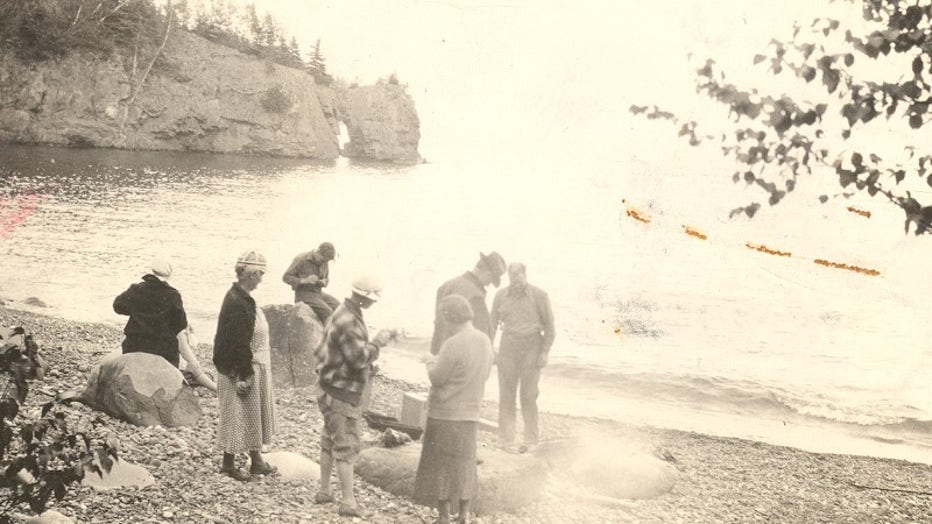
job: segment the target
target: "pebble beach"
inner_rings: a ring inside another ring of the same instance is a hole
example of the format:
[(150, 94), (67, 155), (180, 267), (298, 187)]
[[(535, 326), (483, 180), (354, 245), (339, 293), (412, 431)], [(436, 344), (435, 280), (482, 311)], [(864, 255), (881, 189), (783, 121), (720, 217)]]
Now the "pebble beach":
[[(542, 436), (588, 433), (642, 443), (667, 451), (681, 475), (671, 491), (656, 498), (613, 504), (594, 502), (580, 487), (554, 483), (548, 486), (539, 501), (514, 514), (500, 513), (477, 516), (475, 523), (593, 523), (616, 522), (649, 523), (789, 522), (812, 523), (932, 523), (932, 465), (860, 456), (812, 453), (753, 441), (625, 424), (619, 421), (541, 414)], [(260, 477), (244, 484), (218, 474), (220, 455), (214, 443), (218, 412), (216, 395), (203, 388), (196, 388), (204, 414), (193, 428), (136, 427), (76, 403), (60, 407), (70, 424), (91, 426), (97, 420), (94, 437), (116, 444), (122, 460), (145, 467), (156, 480), (148, 487), (101, 490), (86, 486), (74, 486), (63, 500), (48, 506), (80, 523), (108, 522), (145, 523), (190, 522), (205, 523), (331, 523), (342, 522), (411, 523), (433, 522), (436, 512), (357, 479), (357, 499), (370, 515), (361, 520), (337, 516), (335, 504), (314, 505), (316, 483), (285, 480), (278, 476)], [(37, 417), (39, 407), (60, 392), (83, 388), (91, 366), (118, 348), (123, 334), (111, 326), (76, 322), (0, 306), (0, 326), (22, 325), (34, 334), (51, 366), (45, 379), (33, 382), (23, 414)], [(270, 450), (294, 452), (316, 461), (321, 421), (311, 388), (276, 389), (279, 429)], [(422, 388), (378, 375), (373, 389), (372, 410), (393, 414), (403, 392)], [(201, 344), (197, 349), (205, 369), (212, 370), (209, 346)], [(496, 420), (496, 405), (485, 403), (483, 417)], [(374, 442), (380, 434), (365, 429), (362, 440)], [(492, 435), (480, 432), (480, 445), (493, 445)]]

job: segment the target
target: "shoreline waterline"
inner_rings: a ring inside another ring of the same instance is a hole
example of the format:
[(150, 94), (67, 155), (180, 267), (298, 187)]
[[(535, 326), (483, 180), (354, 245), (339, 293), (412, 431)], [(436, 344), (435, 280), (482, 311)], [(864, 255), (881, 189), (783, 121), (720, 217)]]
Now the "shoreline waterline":
[[(731, 438), (790, 448), (809, 453), (858, 456), (886, 460), (900, 460), (918, 464), (932, 465), (932, 447), (911, 444), (889, 433), (871, 436), (869, 430), (879, 427), (814, 420), (799, 416), (787, 418), (759, 417), (706, 409), (696, 405), (693, 409), (667, 402), (618, 397), (607, 403), (602, 392), (594, 389), (588, 394), (579, 392), (568, 398), (560, 395), (576, 386), (543, 371), (539, 404), (541, 413), (584, 420), (599, 421), (661, 431), (677, 431), (718, 438)], [(420, 337), (404, 338), (397, 345), (384, 349), (380, 363), (381, 373), (391, 380), (404, 384), (410, 391), (425, 391), (429, 387), (423, 365), (418, 359), (429, 352), (429, 339)], [(69, 319), (28, 306), (21, 307), (2, 305), (2, 309), (103, 328), (122, 338), (122, 329), (118, 324)], [(497, 414), (498, 396), (496, 372), (495, 367), (486, 385), (484, 402), (495, 408), (488, 417), (494, 420)], [(200, 351), (210, 350), (212, 334), (199, 331)], [(112, 348), (101, 348), (100, 354), (119, 352), (119, 345)], [(401, 398), (399, 394), (395, 406), (400, 410)]]

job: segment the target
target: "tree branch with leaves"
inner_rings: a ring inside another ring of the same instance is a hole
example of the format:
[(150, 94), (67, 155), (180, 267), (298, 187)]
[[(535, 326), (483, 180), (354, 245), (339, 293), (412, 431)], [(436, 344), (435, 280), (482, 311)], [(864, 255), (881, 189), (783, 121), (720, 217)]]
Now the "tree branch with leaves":
[[(835, 197), (850, 197), (861, 192), (880, 197), (904, 211), (906, 233), (913, 224), (917, 235), (932, 231), (932, 206), (923, 206), (906, 187), (909, 183), (932, 186), (932, 155), (921, 155), (909, 144), (904, 145), (905, 159), (856, 146), (854, 138), (877, 130), (879, 121), (902, 126), (917, 142), (921, 142), (932, 104), (932, 1), (904, 2), (889, 0), (838, 0), (861, 5), (861, 18), (859, 22), (819, 17), (806, 24), (795, 23), (791, 39), (772, 39), (764, 52), (749, 58), (752, 63), (770, 74), (794, 79), (800, 85), (817, 86), (821, 99), (817, 103), (730, 82), (714, 60), (706, 59), (696, 71), (696, 90), (700, 94), (726, 107), (731, 124), (723, 133), (654, 106), (631, 106), (631, 113), (672, 122), (690, 145), (717, 144), (723, 156), (734, 160), (737, 167), (731, 180), (757, 186), (767, 194), (768, 205), (775, 206), (796, 189), (802, 175), (830, 173), (844, 192), (833, 196), (822, 195), (819, 200), (824, 203)], [(879, 68), (893, 69), (899, 73), (898, 81), (880, 81), (864, 71)], [(742, 213), (752, 218), (762, 206), (757, 201), (732, 210), (731, 217)]]

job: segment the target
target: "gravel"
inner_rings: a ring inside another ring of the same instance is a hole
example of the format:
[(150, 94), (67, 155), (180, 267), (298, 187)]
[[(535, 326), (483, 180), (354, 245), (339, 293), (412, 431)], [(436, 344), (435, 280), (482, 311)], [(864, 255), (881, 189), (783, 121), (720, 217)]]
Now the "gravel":
[[(670, 492), (654, 499), (631, 501), (623, 508), (589, 502), (581, 489), (555, 479), (538, 502), (514, 514), (490, 514), (473, 519), (478, 523), (602, 523), (609, 522), (692, 523), (803, 522), (807, 523), (932, 522), (932, 494), (864, 488), (857, 485), (932, 492), (932, 466), (878, 458), (813, 453), (751, 441), (630, 425), (621, 422), (541, 413), (541, 434), (566, 436), (582, 432), (641, 442), (671, 453), (682, 476)], [(434, 522), (434, 511), (357, 480), (357, 500), (372, 514), (363, 520), (338, 517), (335, 504), (315, 505), (312, 499), (318, 485), (272, 477), (241, 483), (218, 474), (220, 455), (214, 444), (217, 416), (217, 396), (202, 388), (196, 388), (205, 414), (193, 428), (136, 427), (78, 404), (63, 407), (71, 424), (90, 426), (96, 424), (95, 435), (118, 446), (122, 460), (145, 467), (157, 480), (151, 487), (102, 490), (81, 486), (71, 489), (64, 500), (49, 506), (79, 522), (184, 523), (331, 523), (341, 522), (408, 523)], [(120, 345), (121, 331), (105, 325), (74, 322), (0, 306), (0, 326), (22, 325), (34, 333), (52, 367), (44, 381), (34, 382), (25, 413), (34, 413), (57, 392), (83, 388), (91, 366)], [(316, 460), (321, 421), (310, 387), (276, 391), (280, 430), (270, 450), (295, 452)], [(393, 414), (402, 392), (419, 388), (380, 375), (374, 387), (372, 410)], [(210, 347), (202, 344), (197, 350), (204, 365), (210, 370)], [(497, 419), (495, 404), (486, 403), (482, 416)], [(492, 435), (480, 432), (480, 445), (493, 445)], [(379, 434), (365, 429), (363, 441), (374, 442)]]

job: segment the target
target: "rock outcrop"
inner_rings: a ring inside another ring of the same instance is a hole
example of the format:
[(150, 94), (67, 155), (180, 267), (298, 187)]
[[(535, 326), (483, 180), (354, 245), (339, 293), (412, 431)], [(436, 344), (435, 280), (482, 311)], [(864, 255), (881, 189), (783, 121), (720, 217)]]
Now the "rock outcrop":
[(349, 88), (341, 97), (346, 110), (342, 120), (346, 125), (350, 141), (345, 145), (343, 154), (349, 158), (401, 163), (417, 163), (422, 160), (417, 149), (420, 137), (419, 128), (419, 121), (412, 99), (400, 85), (382, 82), (375, 85)]
[(109, 357), (93, 368), (89, 376), (87, 386), (80, 398), (92, 407), (115, 417), (139, 426), (161, 425), (171, 427), (193, 425), (202, 414), (198, 400), (191, 387), (185, 383), (180, 372), (162, 357), (144, 353), (131, 353)]
[(293, 305), (270, 305), (262, 308), (269, 323), (273, 385), (278, 388), (287, 387), (302, 387), (315, 384), (317, 379), (315, 370), (319, 360), (316, 351), (323, 338), (323, 326), (313, 311), (304, 302)]
[[(60, 59), (26, 63), (9, 50), (0, 49), (0, 143), (6, 142), (153, 150), (186, 150), (225, 153), (258, 154), (331, 160), (339, 156), (339, 121), (347, 121), (353, 142), (352, 157), (359, 159), (408, 162), (417, 157), (418, 121), (411, 99), (397, 86), (384, 85), (346, 90), (320, 86), (305, 72), (258, 59), (184, 31), (171, 33), (163, 55), (138, 89), (142, 73), (134, 74), (121, 56), (103, 58), (78, 51)], [(392, 128), (379, 131), (382, 124)]]

